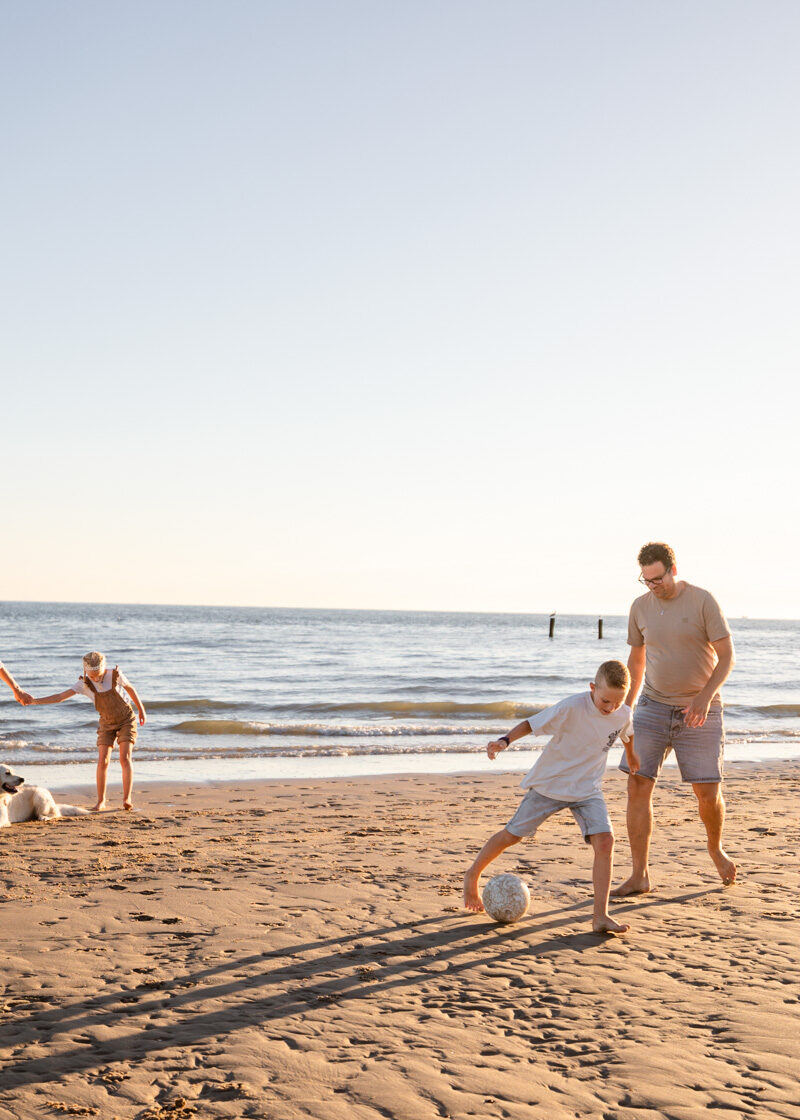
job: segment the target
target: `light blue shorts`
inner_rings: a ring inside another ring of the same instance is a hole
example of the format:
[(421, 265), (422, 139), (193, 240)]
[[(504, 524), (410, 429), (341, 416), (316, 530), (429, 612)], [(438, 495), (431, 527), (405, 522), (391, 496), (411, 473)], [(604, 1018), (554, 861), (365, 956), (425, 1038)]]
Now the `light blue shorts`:
[[(684, 723), (683, 708), (662, 704), (642, 694), (635, 708), (633, 717), (634, 747), (640, 762), (640, 774), (654, 781), (658, 779), (663, 764), (670, 751), (674, 751), (682, 781), (692, 783), (718, 783), (723, 779), (724, 722), (721, 704), (712, 705), (703, 726), (691, 728)], [(629, 768), (624, 754), (619, 768), (629, 774)]]
[(533, 836), (541, 824), (552, 815), (562, 810), (570, 810), (581, 829), (584, 839), (588, 844), (592, 835), (600, 833), (614, 833), (604, 798), (601, 793), (579, 802), (566, 802), (552, 799), (543, 795), (534, 789), (528, 789), (511, 821), (506, 825), (506, 830), (516, 836)]

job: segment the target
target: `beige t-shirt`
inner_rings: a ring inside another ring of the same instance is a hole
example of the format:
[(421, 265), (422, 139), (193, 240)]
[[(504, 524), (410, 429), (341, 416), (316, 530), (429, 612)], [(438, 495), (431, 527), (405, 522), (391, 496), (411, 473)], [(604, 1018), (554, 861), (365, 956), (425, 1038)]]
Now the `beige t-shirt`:
[[(660, 600), (650, 591), (633, 601), (629, 617), (628, 642), (630, 646), (646, 646), (644, 694), (658, 702), (675, 706), (688, 704), (705, 686), (718, 661), (716, 653), (711, 643), (729, 637), (731, 633), (721, 608), (708, 591), (684, 582), (678, 595), (669, 600)], [(720, 703), (718, 692), (712, 702)]]

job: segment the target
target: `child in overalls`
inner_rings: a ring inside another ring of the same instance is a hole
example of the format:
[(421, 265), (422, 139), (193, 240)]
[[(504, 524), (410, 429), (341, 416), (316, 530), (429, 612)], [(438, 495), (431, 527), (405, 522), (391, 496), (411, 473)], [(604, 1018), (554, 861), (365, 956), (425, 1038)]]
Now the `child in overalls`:
[(98, 758), (96, 775), (97, 789), (97, 802), (94, 808), (97, 812), (105, 808), (108, 770), (112, 750), (115, 740), (119, 744), (123, 791), (123, 808), (130, 811), (133, 807), (132, 798), (133, 777), (132, 750), (138, 731), (136, 716), (132, 706), (123, 698), (122, 689), (126, 691), (138, 710), (138, 723), (143, 726), (146, 721), (146, 712), (134, 688), (117, 667), (112, 670), (106, 668), (104, 655), (93, 651), (83, 658), (84, 674), (72, 688), (58, 694), (31, 700), (34, 705), (58, 703), (79, 693), (91, 698), (100, 716), (97, 736)]

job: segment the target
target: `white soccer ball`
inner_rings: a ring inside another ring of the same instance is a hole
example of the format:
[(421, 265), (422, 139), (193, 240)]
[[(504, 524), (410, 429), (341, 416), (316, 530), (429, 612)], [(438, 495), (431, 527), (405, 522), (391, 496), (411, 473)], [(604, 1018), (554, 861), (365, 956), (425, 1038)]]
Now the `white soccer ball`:
[(483, 890), (482, 899), (485, 911), (496, 921), (503, 924), (510, 924), (520, 919), (528, 910), (530, 903), (530, 893), (527, 884), (515, 874), (503, 873), (490, 879)]

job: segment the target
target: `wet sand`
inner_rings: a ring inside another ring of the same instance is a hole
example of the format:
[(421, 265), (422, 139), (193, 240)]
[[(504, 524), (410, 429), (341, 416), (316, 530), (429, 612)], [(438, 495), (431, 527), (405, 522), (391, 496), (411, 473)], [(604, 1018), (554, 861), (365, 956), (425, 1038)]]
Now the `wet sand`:
[[(451, 1118), (695, 1120), (720, 1107), (728, 1117), (800, 1118), (800, 922), (797, 813), (800, 765), (729, 766), (726, 846), (741, 868), (737, 884), (723, 888), (708, 858), (692, 795), (670, 771), (657, 792), (652, 894), (618, 903), (611, 913), (633, 925), (623, 938), (591, 934), (591, 855), (568, 814), (546, 823), (538, 839), (509, 849), (492, 870), (518, 872), (531, 884), (532, 909), (519, 924), (504, 928), (461, 909), (461, 876), (483, 841), (509, 818), (518, 801), (517, 775), (499, 774), (201, 786), (148, 784), (135, 790), (138, 811), (14, 826), (0, 832), (4, 865), (0, 929), (4, 981), (0, 1120), (74, 1116), (146, 1120), (188, 1117), (354, 1120)], [(628, 872), (623, 776), (612, 772), (605, 786), (618, 835), (616, 882)], [(91, 791), (56, 798), (91, 805)]]

